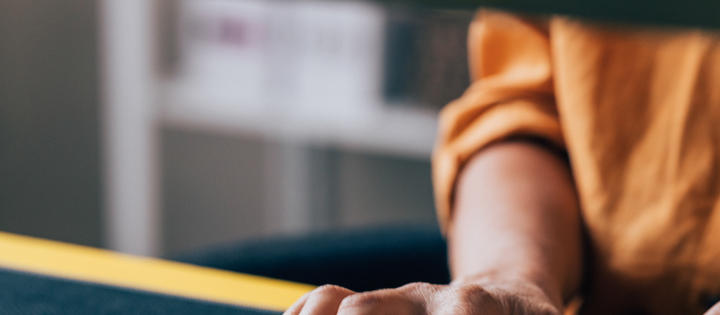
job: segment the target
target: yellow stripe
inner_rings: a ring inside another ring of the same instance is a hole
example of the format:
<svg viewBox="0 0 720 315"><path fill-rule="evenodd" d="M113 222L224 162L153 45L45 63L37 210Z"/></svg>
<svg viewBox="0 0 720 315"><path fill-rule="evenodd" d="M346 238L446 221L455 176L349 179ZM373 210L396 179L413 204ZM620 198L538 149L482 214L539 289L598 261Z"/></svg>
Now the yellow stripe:
<svg viewBox="0 0 720 315"><path fill-rule="evenodd" d="M66 278L159 292L169 294L224 303L248 306L272 310L284 310L304 294L313 289L312 286L213 269L157 259L132 256L94 248L57 242L0 232L0 267Z"/></svg>

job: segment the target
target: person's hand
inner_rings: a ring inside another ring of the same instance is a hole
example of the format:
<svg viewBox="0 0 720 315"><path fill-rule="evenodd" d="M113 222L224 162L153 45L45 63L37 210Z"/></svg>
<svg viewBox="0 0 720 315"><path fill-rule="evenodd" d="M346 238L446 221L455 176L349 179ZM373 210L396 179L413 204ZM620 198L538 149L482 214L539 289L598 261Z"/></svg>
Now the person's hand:
<svg viewBox="0 0 720 315"><path fill-rule="evenodd" d="M557 305L538 286L525 281L502 281L483 279L463 282L456 282L449 285L436 285L424 283L413 283L397 288L358 293L338 286L328 285L322 286L305 295L286 311L283 315L329 315L334 314L349 315L372 314L391 314L395 315L410 314L456 315L475 314L491 315L520 314L558 315L562 313Z"/></svg>
<svg viewBox="0 0 720 315"><path fill-rule="evenodd" d="M720 303L716 303L714 306L705 312L705 315L720 315Z"/></svg>

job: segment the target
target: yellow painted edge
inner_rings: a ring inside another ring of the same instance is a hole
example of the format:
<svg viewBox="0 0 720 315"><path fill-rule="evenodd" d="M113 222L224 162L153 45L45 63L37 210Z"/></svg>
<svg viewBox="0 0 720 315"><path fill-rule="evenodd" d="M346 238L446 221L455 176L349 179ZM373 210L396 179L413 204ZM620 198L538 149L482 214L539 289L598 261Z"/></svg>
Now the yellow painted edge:
<svg viewBox="0 0 720 315"><path fill-rule="evenodd" d="M71 279L158 292L173 295L224 303L247 306L271 310L284 310L300 297L314 288L308 285L213 269L159 259L133 256L95 248L46 240L2 232L0 232L0 267Z"/></svg>

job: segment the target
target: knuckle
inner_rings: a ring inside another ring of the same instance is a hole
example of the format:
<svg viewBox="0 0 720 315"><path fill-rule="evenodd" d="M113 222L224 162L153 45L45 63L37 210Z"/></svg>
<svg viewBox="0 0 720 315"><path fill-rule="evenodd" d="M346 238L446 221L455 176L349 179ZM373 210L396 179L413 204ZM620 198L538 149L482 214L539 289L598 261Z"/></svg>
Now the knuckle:
<svg viewBox="0 0 720 315"><path fill-rule="evenodd" d="M444 310L443 314L476 314L479 309L490 314L501 313L499 311L499 307L491 293L481 286L464 286L462 287L454 288L446 295L444 300L441 304L440 308Z"/></svg>
<svg viewBox="0 0 720 315"><path fill-rule="evenodd" d="M313 295L337 295L342 294L345 290L345 289L339 286L335 285L324 285L320 287L319 287L314 290Z"/></svg>
<svg viewBox="0 0 720 315"><path fill-rule="evenodd" d="M492 294L484 288L480 286L467 286L460 288L456 289L455 294L456 299L458 302L469 303L480 303L492 300Z"/></svg>
<svg viewBox="0 0 720 315"><path fill-rule="evenodd" d="M428 283L419 282L415 282L403 286L397 289L399 293L403 294L407 294L427 300L431 299L433 295L440 291L441 286Z"/></svg>
<svg viewBox="0 0 720 315"><path fill-rule="evenodd" d="M415 282L404 285L400 288L403 289L414 291L426 291L433 290L437 286L428 283L420 282Z"/></svg>
<svg viewBox="0 0 720 315"><path fill-rule="evenodd" d="M359 294L355 294L347 297L343 299L340 305L340 309L359 308L364 308L371 307L375 305L379 304L382 298L379 295L371 293L363 293Z"/></svg>

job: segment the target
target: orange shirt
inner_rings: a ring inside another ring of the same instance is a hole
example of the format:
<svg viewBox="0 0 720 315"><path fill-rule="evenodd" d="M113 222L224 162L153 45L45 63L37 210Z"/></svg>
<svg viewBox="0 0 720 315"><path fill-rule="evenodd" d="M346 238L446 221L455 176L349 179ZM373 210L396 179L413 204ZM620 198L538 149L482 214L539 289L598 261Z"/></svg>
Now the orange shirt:
<svg viewBox="0 0 720 315"><path fill-rule="evenodd" d="M614 314L645 312L655 314L700 314L720 291L720 35L693 29L624 27L588 23L561 16L535 21L496 11L481 11L471 26L469 37L470 66L473 82L463 96L446 107L440 116L440 133L433 159L433 174L440 220L446 223L451 214L453 186L458 173L468 158L488 144L513 136L539 137L567 150L580 199L582 214L594 254L585 305L589 313Z"/></svg>

